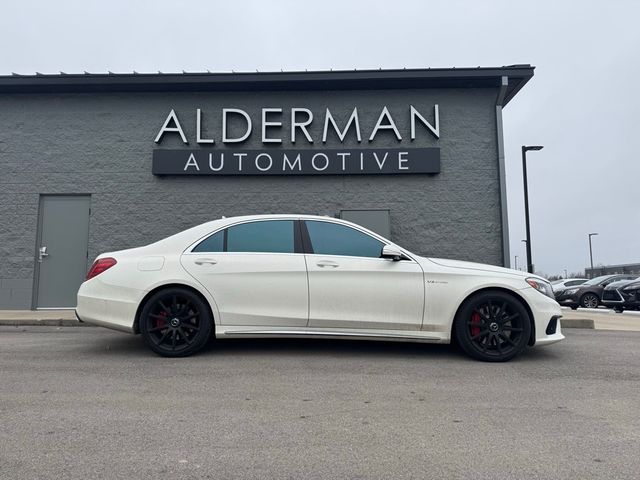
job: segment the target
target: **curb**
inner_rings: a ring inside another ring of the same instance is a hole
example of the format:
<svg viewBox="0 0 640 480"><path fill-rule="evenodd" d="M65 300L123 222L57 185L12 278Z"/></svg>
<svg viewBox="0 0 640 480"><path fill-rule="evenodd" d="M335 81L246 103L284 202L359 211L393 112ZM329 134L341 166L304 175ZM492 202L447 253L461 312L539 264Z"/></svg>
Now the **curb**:
<svg viewBox="0 0 640 480"><path fill-rule="evenodd" d="M560 321L561 328L572 328L591 329L595 329L595 321L592 319L567 319L561 318Z"/></svg>
<svg viewBox="0 0 640 480"><path fill-rule="evenodd" d="M83 327L94 326L86 323L82 323L77 320L67 319L0 319L0 326L12 326L16 327L25 326L48 326Z"/></svg>

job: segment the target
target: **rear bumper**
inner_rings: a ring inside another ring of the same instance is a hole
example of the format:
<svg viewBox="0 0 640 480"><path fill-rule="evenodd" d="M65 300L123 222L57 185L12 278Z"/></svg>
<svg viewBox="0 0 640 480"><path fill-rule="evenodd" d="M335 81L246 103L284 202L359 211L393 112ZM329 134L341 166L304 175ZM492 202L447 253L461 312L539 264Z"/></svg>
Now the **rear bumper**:
<svg viewBox="0 0 640 480"><path fill-rule="evenodd" d="M113 286L102 283L97 277L82 284L78 292L77 299L76 315L79 321L134 334L134 324L137 308L144 292L136 290Z"/></svg>

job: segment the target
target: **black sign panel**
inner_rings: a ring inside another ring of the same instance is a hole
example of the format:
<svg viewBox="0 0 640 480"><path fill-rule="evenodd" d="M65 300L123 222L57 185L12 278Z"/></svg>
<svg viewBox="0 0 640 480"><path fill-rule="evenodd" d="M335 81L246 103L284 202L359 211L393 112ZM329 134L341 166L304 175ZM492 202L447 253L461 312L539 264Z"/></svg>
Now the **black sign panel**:
<svg viewBox="0 0 640 480"><path fill-rule="evenodd" d="M274 150L190 149L169 150L165 149L157 149L153 151L152 173L156 175L320 175L387 174L435 174L440 172L440 147L425 148L387 149L372 149Z"/></svg>

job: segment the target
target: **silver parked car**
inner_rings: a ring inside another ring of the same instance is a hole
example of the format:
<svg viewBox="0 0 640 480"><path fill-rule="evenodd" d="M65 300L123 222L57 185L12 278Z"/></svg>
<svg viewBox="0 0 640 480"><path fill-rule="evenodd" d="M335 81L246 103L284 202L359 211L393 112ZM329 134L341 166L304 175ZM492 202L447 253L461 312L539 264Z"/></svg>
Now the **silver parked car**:
<svg viewBox="0 0 640 480"><path fill-rule="evenodd" d="M567 279L562 279L551 282L552 288L554 293L567 288L576 286L581 285L589 279L583 278L569 278Z"/></svg>

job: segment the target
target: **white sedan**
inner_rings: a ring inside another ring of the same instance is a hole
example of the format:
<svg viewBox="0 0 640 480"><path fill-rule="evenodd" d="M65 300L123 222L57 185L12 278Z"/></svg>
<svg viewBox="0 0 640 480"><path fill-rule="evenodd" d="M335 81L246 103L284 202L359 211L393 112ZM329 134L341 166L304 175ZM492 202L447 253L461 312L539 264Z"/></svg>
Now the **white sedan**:
<svg viewBox="0 0 640 480"><path fill-rule="evenodd" d="M77 317L82 321L131 333L141 333L149 348L163 356L187 356L203 348L214 335L216 339L248 337L306 337L352 338L440 343L457 342L468 355L484 361L507 361L529 346L550 344L563 339L559 321L561 309L554 299L550 284L542 278L500 267L452 260L421 257L360 226L335 218L300 215L262 215L219 219L206 223L143 247L102 254L94 262L78 292Z"/></svg>

